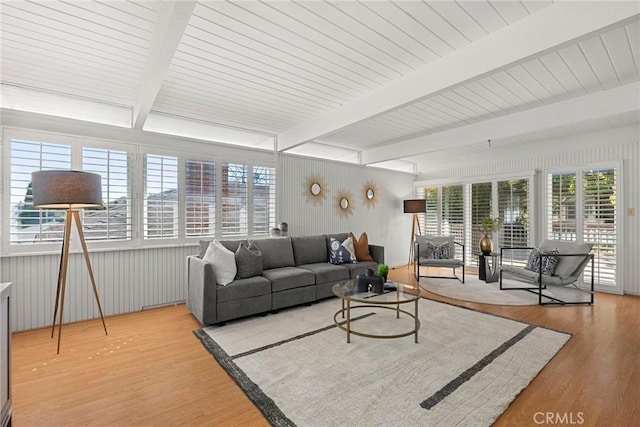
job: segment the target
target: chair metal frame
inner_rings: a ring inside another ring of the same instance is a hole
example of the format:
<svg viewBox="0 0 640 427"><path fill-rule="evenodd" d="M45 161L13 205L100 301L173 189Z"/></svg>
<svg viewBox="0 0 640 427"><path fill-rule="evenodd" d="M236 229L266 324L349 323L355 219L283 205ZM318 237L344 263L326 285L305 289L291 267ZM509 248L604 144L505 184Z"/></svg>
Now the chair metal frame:
<svg viewBox="0 0 640 427"><path fill-rule="evenodd" d="M535 249L532 247L508 247L500 249L500 267L499 284L500 290L523 290L538 295L538 305L592 305L594 302L595 284L594 277L594 253L583 254L540 254L541 260L538 271L538 275L537 286L525 287L505 287L503 284L503 272L502 268L503 262L503 252L506 250L530 250ZM543 295L542 291L547 289L547 286L543 284L542 277L542 266L543 264L542 259L549 256L568 257L588 257L589 261L583 266L580 277L590 262L591 266L591 273L590 290L585 290L574 284L579 280L579 276L574 282L558 286L573 286L580 291L591 294L589 301L567 301L547 295ZM524 282L524 280L516 277L513 279ZM543 302L543 298L550 300Z"/></svg>

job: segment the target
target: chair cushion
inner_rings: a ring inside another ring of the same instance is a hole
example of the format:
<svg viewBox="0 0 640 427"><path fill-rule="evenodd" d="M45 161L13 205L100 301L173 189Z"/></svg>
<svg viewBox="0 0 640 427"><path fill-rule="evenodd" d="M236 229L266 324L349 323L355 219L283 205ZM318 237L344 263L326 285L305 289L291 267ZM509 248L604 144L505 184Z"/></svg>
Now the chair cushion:
<svg viewBox="0 0 640 427"><path fill-rule="evenodd" d="M433 259L451 259L455 257L455 249L454 236L431 236L417 235L416 240L419 245L419 252L418 256L421 257Z"/></svg>
<svg viewBox="0 0 640 427"><path fill-rule="evenodd" d="M290 237L278 237L274 238L257 239L252 241L262 254L263 270L285 267L292 267L295 265L293 251Z"/></svg>
<svg viewBox="0 0 640 427"><path fill-rule="evenodd" d="M328 259L328 255L325 236L321 235L315 236L292 237L291 242L294 254L295 264L296 266L308 264L321 263L327 263Z"/></svg>
<svg viewBox="0 0 640 427"><path fill-rule="evenodd" d="M557 265L555 269L554 275L561 277L562 279L566 279L572 276L579 276L583 272L578 270L582 270L585 258L590 252L593 245L590 243L579 243L575 242L549 239L542 242L539 248L546 252L556 249L560 255L567 254L584 254L585 257L575 256L559 256Z"/></svg>
<svg viewBox="0 0 640 427"><path fill-rule="evenodd" d="M421 257L417 260L420 266L436 267L457 267L463 265L463 261L455 259L437 259Z"/></svg>

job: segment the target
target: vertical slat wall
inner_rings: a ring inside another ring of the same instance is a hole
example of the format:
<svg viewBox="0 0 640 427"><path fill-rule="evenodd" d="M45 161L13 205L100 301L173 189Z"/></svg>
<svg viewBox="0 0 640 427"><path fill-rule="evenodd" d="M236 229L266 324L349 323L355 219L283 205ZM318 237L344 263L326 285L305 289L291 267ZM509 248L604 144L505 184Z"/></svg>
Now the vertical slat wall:
<svg viewBox="0 0 640 427"><path fill-rule="evenodd" d="M186 278L186 256L198 252L197 246L89 252L104 313L108 315L137 311L147 307L186 300L187 291ZM14 307L12 311L12 323L14 331L29 329L51 325L60 259L59 253L46 255L16 256L0 258L2 281L12 281ZM64 321L68 322L94 318L99 316L85 262L81 253L70 254L68 273Z"/></svg>
<svg viewBox="0 0 640 427"><path fill-rule="evenodd" d="M418 179L422 182L427 183L434 180L466 180L477 177L494 176L505 174L516 174L520 171L550 170L613 162L622 164L622 173L620 177L621 203L619 226L621 231L621 239L618 251L620 255L617 276L622 282L624 294L640 295L640 235L640 138L637 125L586 134L506 148L501 148L471 156L469 160L462 158L440 170L433 170ZM532 216L536 214L541 215L540 197L536 197L536 204ZM635 208L635 216L628 216L628 208ZM535 190L540 196L540 179Z"/></svg>
<svg viewBox="0 0 640 427"><path fill-rule="evenodd" d="M290 235L309 235L351 231L358 237L363 232L367 232L370 243L385 245L385 262L392 266L407 263L412 216L404 213L402 201L406 198L411 198L414 175L410 174L324 160L286 155L281 155L279 159L278 186L278 222L285 221L288 225ZM307 178L313 175L321 177L326 183L327 198L320 203L314 204L305 198ZM353 215L346 217L339 214L337 206L339 194L343 190L347 190L352 194L354 201ZM365 185L367 181L373 182L378 190L375 195L377 202L374 207L368 207L364 200Z"/></svg>

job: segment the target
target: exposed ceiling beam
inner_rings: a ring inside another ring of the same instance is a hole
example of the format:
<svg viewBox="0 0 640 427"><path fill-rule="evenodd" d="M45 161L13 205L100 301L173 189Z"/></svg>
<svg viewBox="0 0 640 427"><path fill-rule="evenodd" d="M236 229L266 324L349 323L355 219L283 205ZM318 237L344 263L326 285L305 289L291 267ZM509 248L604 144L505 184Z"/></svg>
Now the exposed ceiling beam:
<svg viewBox="0 0 640 427"><path fill-rule="evenodd" d="M147 60L141 81L139 94L133 112L133 128L142 129L159 91L165 76L197 2L189 0L184 1L164 1L160 3L160 10Z"/></svg>
<svg viewBox="0 0 640 427"><path fill-rule="evenodd" d="M626 24L640 16L640 4L636 2L603 2L559 2L479 40L444 57L388 83L342 106L312 120L290 129L278 135L278 147L282 151L327 135L361 121L404 106L441 92L445 90L526 61L531 58L589 37L596 32Z"/></svg>
<svg viewBox="0 0 640 427"><path fill-rule="evenodd" d="M368 164L393 159L409 157L482 142L521 135L565 125L576 124L620 114L632 112L640 112L640 81L620 87L586 95L477 123L433 134L415 138L362 152L362 164Z"/></svg>

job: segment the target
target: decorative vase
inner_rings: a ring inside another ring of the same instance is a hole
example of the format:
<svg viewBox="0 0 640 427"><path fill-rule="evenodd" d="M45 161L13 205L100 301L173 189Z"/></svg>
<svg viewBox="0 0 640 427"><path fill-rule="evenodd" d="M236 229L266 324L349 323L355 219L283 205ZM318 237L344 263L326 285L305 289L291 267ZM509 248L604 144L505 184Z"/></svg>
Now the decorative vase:
<svg viewBox="0 0 640 427"><path fill-rule="evenodd" d="M483 237L480 239L479 244L480 251L485 255L490 255L493 251L493 245L492 241L486 232Z"/></svg>
<svg viewBox="0 0 640 427"><path fill-rule="evenodd" d="M281 236L288 236L288 223L286 222L281 222L278 227L281 231Z"/></svg>
<svg viewBox="0 0 640 427"><path fill-rule="evenodd" d="M383 274L381 277L383 278L383 282L385 283L387 282L387 278L388 274Z"/></svg>

